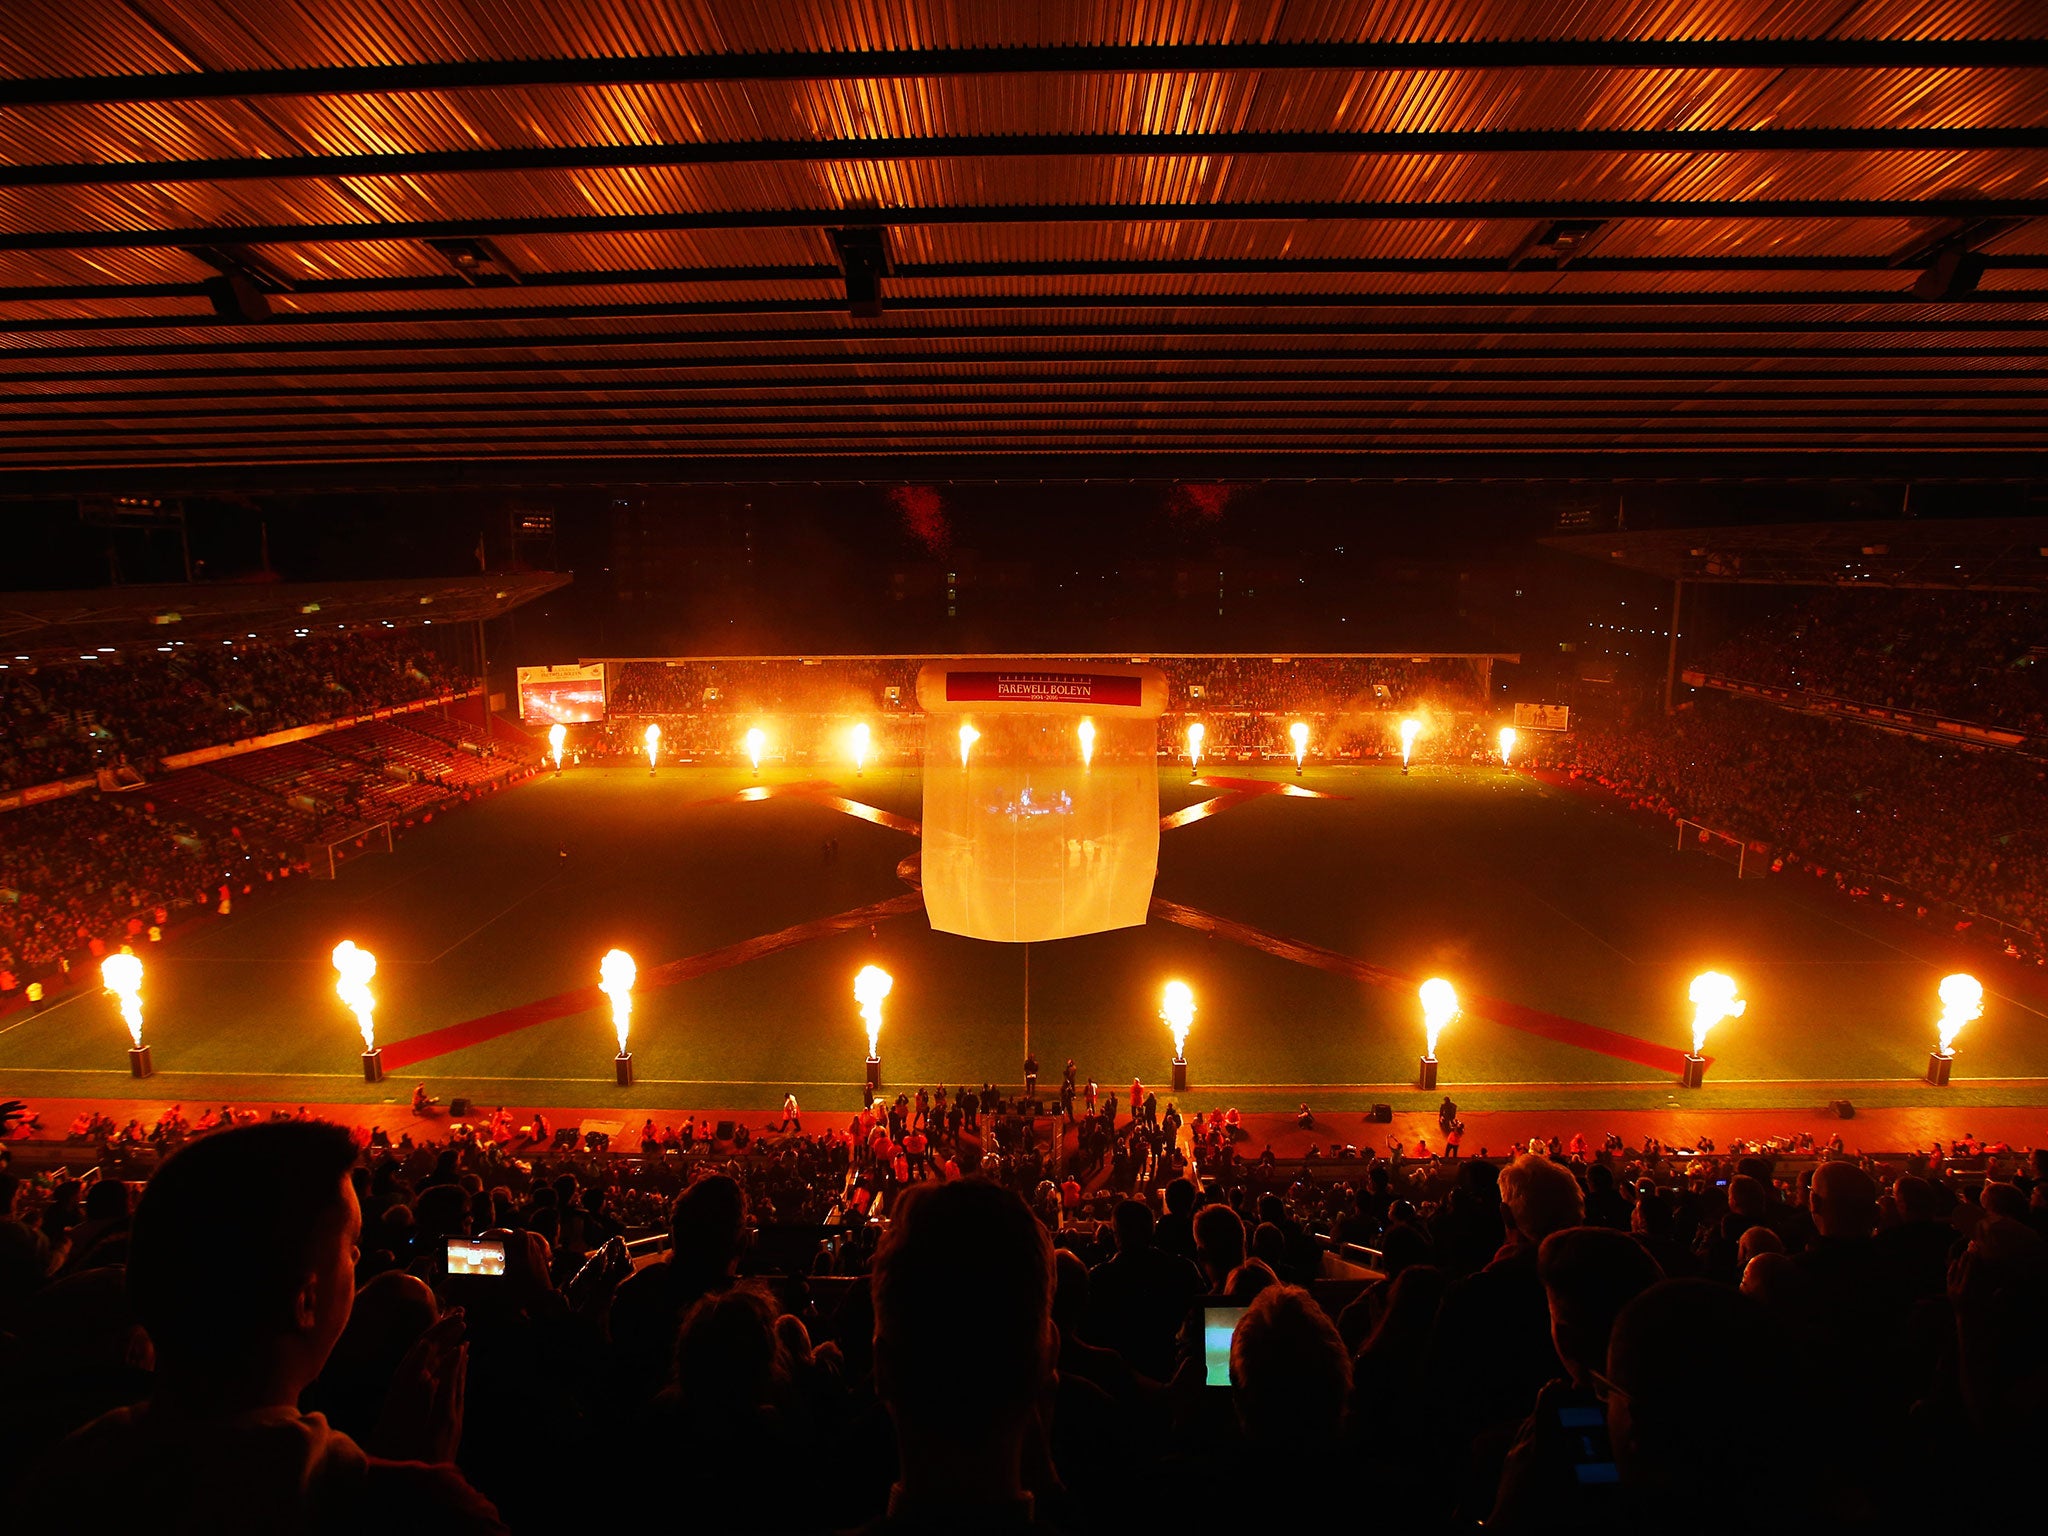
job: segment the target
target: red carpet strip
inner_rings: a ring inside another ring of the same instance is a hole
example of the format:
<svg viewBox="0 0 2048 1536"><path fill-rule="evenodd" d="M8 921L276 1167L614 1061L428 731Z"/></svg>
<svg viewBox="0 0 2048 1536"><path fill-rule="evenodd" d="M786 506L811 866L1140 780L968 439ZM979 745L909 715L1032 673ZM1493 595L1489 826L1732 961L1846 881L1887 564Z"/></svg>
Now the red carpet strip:
<svg viewBox="0 0 2048 1536"><path fill-rule="evenodd" d="M1676 1075L1683 1069L1684 1052L1678 1048L1645 1041L1631 1035L1499 999L1478 995L1461 995L1465 1011L1519 1031ZM1310 944L1285 938L1192 907L1155 897L1150 907L1152 917L1223 938L1256 951L1382 987L1413 990L1420 979Z"/></svg>
<svg viewBox="0 0 2048 1536"><path fill-rule="evenodd" d="M920 892L909 892L887 900L641 970L635 990L668 986L744 963L821 938L849 932L885 919L921 911L924 901ZM386 1070L404 1071L423 1061L544 1023L598 1008L606 1001L595 984L390 1043L383 1050Z"/></svg>

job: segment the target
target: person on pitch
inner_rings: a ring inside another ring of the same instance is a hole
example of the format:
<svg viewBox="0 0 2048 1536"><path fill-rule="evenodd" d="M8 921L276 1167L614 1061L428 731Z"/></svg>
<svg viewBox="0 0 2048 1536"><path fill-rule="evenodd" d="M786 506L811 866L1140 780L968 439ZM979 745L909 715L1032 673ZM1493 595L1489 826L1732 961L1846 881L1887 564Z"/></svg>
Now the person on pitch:
<svg viewBox="0 0 2048 1536"><path fill-rule="evenodd" d="M1438 1116L1440 1128L1447 1135L1457 1118L1458 1105L1446 1094L1439 1107Z"/></svg>
<svg viewBox="0 0 2048 1536"><path fill-rule="evenodd" d="M1036 1056L1028 1051L1024 1064L1025 1082L1025 1095L1027 1099L1035 1099L1038 1074L1038 1062Z"/></svg>
<svg viewBox="0 0 2048 1536"><path fill-rule="evenodd" d="M800 1135L802 1131L799 1104L793 1090L786 1093L780 1130L784 1133L793 1131Z"/></svg>

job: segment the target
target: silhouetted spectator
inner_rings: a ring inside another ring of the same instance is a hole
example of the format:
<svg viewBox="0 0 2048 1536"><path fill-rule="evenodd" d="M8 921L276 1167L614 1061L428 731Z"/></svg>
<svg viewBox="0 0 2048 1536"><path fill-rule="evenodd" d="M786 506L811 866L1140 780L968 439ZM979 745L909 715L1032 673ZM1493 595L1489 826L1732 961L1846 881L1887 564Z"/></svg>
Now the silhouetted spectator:
<svg viewBox="0 0 2048 1536"><path fill-rule="evenodd" d="M155 1347L156 1380L148 1403L108 1414L74 1435L42 1468L27 1508L48 1520L73 1518L85 1497L96 1521L116 1528L354 1531L369 1529L491 1533L502 1529L493 1510L449 1464L460 1435L464 1357L451 1336L412 1354L397 1386L410 1388L413 1462L376 1460L317 1414L300 1414L297 1401L321 1370L350 1317L360 1216L348 1175L356 1149L344 1129L314 1122L278 1122L225 1132L197 1141L165 1162L134 1215L127 1280L137 1313Z"/></svg>

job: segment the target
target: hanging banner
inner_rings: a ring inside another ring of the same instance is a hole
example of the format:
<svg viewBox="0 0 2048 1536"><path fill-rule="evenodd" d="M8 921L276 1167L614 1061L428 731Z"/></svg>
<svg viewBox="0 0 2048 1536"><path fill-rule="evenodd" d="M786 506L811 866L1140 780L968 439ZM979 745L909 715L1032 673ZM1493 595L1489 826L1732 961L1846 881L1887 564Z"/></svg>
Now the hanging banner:
<svg viewBox="0 0 2048 1536"><path fill-rule="evenodd" d="M1532 703L1515 703L1514 708L1514 724L1518 730L1539 730L1564 731L1569 729L1570 711L1568 706L1560 704Z"/></svg>
<svg viewBox="0 0 2048 1536"><path fill-rule="evenodd" d="M930 662L920 671L916 692L925 716L922 880L928 919L937 930L999 942L1035 942L1144 924L1156 875L1159 836L1157 723L1166 703L1165 675L1151 666L1005 659Z"/></svg>
<svg viewBox="0 0 2048 1536"><path fill-rule="evenodd" d="M605 671L602 663L583 665L517 667L517 684L520 718L547 723L579 723L601 721L606 717Z"/></svg>

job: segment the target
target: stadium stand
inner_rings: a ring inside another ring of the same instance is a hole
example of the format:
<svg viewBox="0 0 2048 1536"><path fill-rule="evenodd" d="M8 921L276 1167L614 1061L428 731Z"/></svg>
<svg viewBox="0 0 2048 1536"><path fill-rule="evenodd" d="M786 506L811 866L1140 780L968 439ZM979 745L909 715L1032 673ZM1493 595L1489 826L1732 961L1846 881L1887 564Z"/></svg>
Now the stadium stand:
<svg viewBox="0 0 2048 1536"><path fill-rule="evenodd" d="M1672 719L1651 716L1625 726L1577 730L1564 738L1531 740L1525 758L1615 790L1640 809L1675 820L1682 817L1744 838L1773 853L1775 867L1830 881L1858 899L1876 899L1960 930L1982 925L2012 954L2042 962L2048 923L2048 829L2038 811L2048 793L2048 764L2029 756L1932 743L1854 723L1795 714L1752 701L1707 695Z"/></svg>
<svg viewBox="0 0 2048 1536"><path fill-rule="evenodd" d="M1830 1147L1537 1144L1502 1155L1441 1158L1347 1149L1305 1166L1242 1154L1219 1124L1190 1137L1171 1108L1060 1119L1060 1137L1019 1135L987 1092L888 1102L827 1130L644 1127L637 1155L527 1122L414 1138L208 1109L197 1121L74 1127L102 1145L99 1181L0 1179L0 1355L7 1367L0 1481L25 1484L23 1510L51 1509L89 1461L127 1466L110 1504L139 1507L171 1473L163 1441L205 1461L253 1452L239 1416L258 1409L293 1435L266 1452L305 1476L251 1483L219 1511L232 1526L259 1500L273 1513L337 1477L373 1515L404 1490L445 1529L548 1528L586 1507L596 1466L662 1466L666 1476L612 1479L606 1505L621 1519L655 1519L683 1486L691 1528L723 1532L847 1529L926 1496L948 1513L920 1529L983 1529L974 1509L1029 1495L1054 1529L1110 1530L1135 1486L1194 1487L1219 1517L1250 1518L1281 1489L1323 1519L1368 1508L1385 1530L1698 1530L1697 1510L1764 1530L1870 1531L1978 1506L1944 1480L1879 1477L1891 1458L2014 1454L2041 1431L2048 1157L1970 1146L1871 1160ZM985 1480L932 1493L916 1424L927 1393L948 1404ZM340 1277L316 1345L287 1350L265 1295L316 1274ZM240 1351L262 1348L295 1365L259 1404ZM156 1391L210 1392L175 1431L140 1405ZM450 1260L476 1237L503 1246L505 1275L479 1278ZM192 1325L231 1305L241 1322L202 1338ZM1230 1330L1226 1360L1204 1338L1218 1305ZM1778 1454L1788 1412L1804 1426L1798 1455ZM448 1399L466 1363L467 1413ZM426 1461L411 1478L378 1457Z"/></svg>
<svg viewBox="0 0 2048 1536"><path fill-rule="evenodd" d="M248 641L161 647L162 654L137 654L37 668L17 661L0 670L0 711L9 726L0 736L0 789L88 774L124 760L144 769L184 751L258 737L284 728L334 720L436 696L455 685L461 674L410 630L332 637L316 636L279 643Z"/></svg>
<svg viewBox="0 0 2048 1536"><path fill-rule="evenodd" d="M1206 724L1212 756L1250 759L1291 754L1287 731L1298 718L1310 723L1319 753L1352 758L1383 756L1393 738L1388 712L1426 707L1445 718L1424 752L1436 758L1467 755L1478 736L1450 730L1449 720L1484 706L1486 657L1270 656L1150 656L1169 678L1168 709L1160 721L1159 753L1167 758L1181 753L1187 724L1198 717ZM617 751L630 756L648 717L663 725L664 750L690 756L721 756L735 751L743 716L773 716L777 755L838 751L834 735L858 715L870 719L882 757L913 755L922 747L915 696L918 657L627 661L610 664L610 713L637 723L613 729L606 738ZM1083 658L1018 658L1020 665L1087 660Z"/></svg>
<svg viewBox="0 0 2048 1536"><path fill-rule="evenodd" d="M2040 596L2009 593L1904 592L1849 590L1820 592L1721 646L1698 664L1710 674L2040 734L2048 722L2048 604Z"/></svg>
<svg viewBox="0 0 2048 1536"><path fill-rule="evenodd" d="M0 840L0 1007L16 1000L30 982L66 975L83 960L266 884L306 872L317 846L383 822L404 828L441 805L534 770L538 747L500 736L487 740L480 725L417 711L172 772L128 793L83 793L5 813Z"/></svg>

